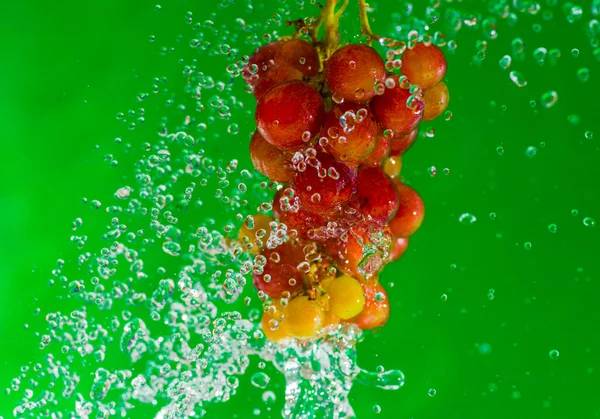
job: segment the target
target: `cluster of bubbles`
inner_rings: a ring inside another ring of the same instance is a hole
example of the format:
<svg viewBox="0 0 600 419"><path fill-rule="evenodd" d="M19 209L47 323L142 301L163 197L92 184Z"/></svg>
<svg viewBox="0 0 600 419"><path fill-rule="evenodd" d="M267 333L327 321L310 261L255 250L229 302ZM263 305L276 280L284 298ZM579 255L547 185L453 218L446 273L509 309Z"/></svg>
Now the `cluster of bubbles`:
<svg viewBox="0 0 600 419"><path fill-rule="evenodd" d="M318 13L310 1L281 2L268 22L248 22L241 17L232 22L216 23L216 16L198 22L190 11L184 17L191 31L188 47L203 54L177 63L182 68L183 96L172 95L165 78L156 78L148 90L137 95L137 105L164 99L164 114L154 138L144 145L125 184L115 186L113 199L107 204L96 200L86 201L90 207L106 213L106 229L98 236L83 234L83 218L73 220L71 240L81 253L73 262L58 260L49 284L63 286L66 299L60 311L45 313L46 327L40 335L40 360L23 367L4 393L22 396L11 414L17 417L56 418L77 417L108 418L129 416L129 410L142 403L155 406L155 418L204 417L209 403L229 401L241 383L238 377L245 373L255 356L273 363L286 377L284 418L353 418L347 395L354 380L387 389L400 389L405 379L397 370L369 372L357 367L355 347L359 331L343 326L317 341L291 343L284 347L266 341L259 322L265 295L257 296L247 284L257 263L254 257L229 241L250 213L270 213L272 195L281 185L266 181L256 173L242 167L237 160L212 159L207 151L242 132L239 123L252 113L244 107L251 95L242 91L241 73L248 56L259 46L276 39L284 30L287 21ZM556 0L547 0L545 6L530 0L498 0L490 3L490 18L460 11L460 1L431 1L422 14L407 2L392 16L392 26L385 35L410 43L424 37L452 53L458 47L457 36L463 28L482 33L473 58L480 62L486 59L488 44L497 38L500 22L511 28L522 15L540 15L547 21L561 9ZM116 114L129 130L135 130L146 122L148 112L142 107ZM514 39L511 52L500 59L500 66L507 70L526 57L524 40ZM591 5L592 18L587 24L590 43L600 53L599 0ZM270 377L261 371L250 379L267 400L280 396L269 390ZM202 71L201 60L223 60L224 72L212 76ZM560 51L537 49L532 57L539 62L560 60ZM575 24L583 19L580 6L562 7L565 18ZM558 101L557 91L547 91L540 101L546 109ZM515 68L508 75L517 86L526 87L527 80ZM473 224L478 218L466 212L459 217L459 223ZM103 156L112 168L119 164L113 153ZM582 82L590 78L589 70L581 68L577 74ZM280 240L283 227L269 232L271 240ZM431 34L430 26L437 22L441 30ZM588 217L582 223L593 228L595 221ZM233 1L224 1L222 7L236 7ZM224 120L225 130L213 129ZM125 140L115 139L116 146L122 146ZM432 398L437 391L433 388L427 392ZM554 223L547 228L556 233ZM487 298L494 299L494 289ZM209 207L218 208L213 215Z"/></svg>

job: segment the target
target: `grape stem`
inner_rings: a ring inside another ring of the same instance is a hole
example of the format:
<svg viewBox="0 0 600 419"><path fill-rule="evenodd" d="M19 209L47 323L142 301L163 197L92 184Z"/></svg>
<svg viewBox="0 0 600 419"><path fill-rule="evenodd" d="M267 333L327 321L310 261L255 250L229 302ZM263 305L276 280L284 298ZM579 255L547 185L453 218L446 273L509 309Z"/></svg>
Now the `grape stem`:
<svg viewBox="0 0 600 419"><path fill-rule="evenodd" d="M349 0L343 0L343 2L337 11L335 11L338 0L326 0L326 3L321 12L319 18L325 25L322 45L325 56L327 59L338 47L340 42L339 25L339 19L344 12L348 4Z"/></svg>
<svg viewBox="0 0 600 419"><path fill-rule="evenodd" d="M365 0L358 0L359 11L360 21L362 28L361 32L369 38L368 43L370 46L373 41L381 42L381 37L372 32L369 22L367 9L368 5Z"/></svg>
<svg viewBox="0 0 600 419"><path fill-rule="evenodd" d="M326 0L325 6L321 6L321 11L318 17L314 22L307 24L301 19L286 22L288 26L293 25L297 27L292 38L298 38L302 32L306 34L310 37L312 42L317 48L325 53L325 58L329 57L337 48L340 42L339 29L339 20L348 5L349 0L344 0L336 12L337 0ZM319 40L318 32L323 25L325 26L323 40Z"/></svg>

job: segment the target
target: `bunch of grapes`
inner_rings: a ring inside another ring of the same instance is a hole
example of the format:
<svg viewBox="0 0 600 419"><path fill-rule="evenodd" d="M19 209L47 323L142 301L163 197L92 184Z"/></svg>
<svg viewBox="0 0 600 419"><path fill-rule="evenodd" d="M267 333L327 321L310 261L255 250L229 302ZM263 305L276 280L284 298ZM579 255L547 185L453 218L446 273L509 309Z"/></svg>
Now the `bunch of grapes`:
<svg viewBox="0 0 600 419"><path fill-rule="evenodd" d="M386 292L378 279L378 274L387 263L399 259L407 249L409 237L418 230L424 218L424 204L418 193L400 180L401 157L416 140L420 122L434 119L445 111L449 98L448 89L442 81L446 71L446 58L437 46L422 42L407 48L402 44L401 74L392 74L397 62L386 64L376 50L364 44L351 44L340 47L327 57L307 41L295 39L271 43L258 49L250 58L243 74L257 101L256 116L257 129L250 142L250 155L255 168L270 179L282 184L273 201L273 217L262 214L250 216L240 230L238 239L244 249L254 255L253 283L265 305L262 323L266 336L273 341L291 338L311 338L342 323L353 323L364 330L382 327L391 314Z"/></svg>

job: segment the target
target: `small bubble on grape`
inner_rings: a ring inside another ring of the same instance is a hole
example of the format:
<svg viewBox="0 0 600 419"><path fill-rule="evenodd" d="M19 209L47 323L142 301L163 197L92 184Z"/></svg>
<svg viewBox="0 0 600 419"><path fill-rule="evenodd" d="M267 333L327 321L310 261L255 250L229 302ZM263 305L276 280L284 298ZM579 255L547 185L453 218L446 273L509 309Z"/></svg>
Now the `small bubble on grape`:
<svg viewBox="0 0 600 419"><path fill-rule="evenodd" d="M437 394L437 392L435 388L430 388L428 391L428 396L433 397Z"/></svg>
<svg viewBox="0 0 600 419"><path fill-rule="evenodd" d="M557 225L555 224L550 224L548 227L549 232L554 233L558 232L557 231Z"/></svg>

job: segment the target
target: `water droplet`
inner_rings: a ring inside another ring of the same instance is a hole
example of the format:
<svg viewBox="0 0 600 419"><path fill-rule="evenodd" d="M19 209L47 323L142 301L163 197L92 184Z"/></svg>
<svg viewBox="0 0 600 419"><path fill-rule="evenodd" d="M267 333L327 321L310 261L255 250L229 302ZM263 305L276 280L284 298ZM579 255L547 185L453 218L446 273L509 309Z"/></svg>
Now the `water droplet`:
<svg viewBox="0 0 600 419"><path fill-rule="evenodd" d="M579 115L574 114L570 114L569 116L568 114L567 120L570 124L575 126L579 124L581 119Z"/></svg>
<svg viewBox="0 0 600 419"><path fill-rule="evenodd" d="M231 134L236 134L239 132L239 128L238 124L234 123L233 123L228 126L227 131Z"/></svg>
<svg viewBox="0 0 600 419"><path fill-rule="evenodd" d="M505 70L509 68L511 65L512 59L510 55L505 55L499 60L499 64L501 68Z"/></svg>
<svg viewBox="0 0 600 419"><path fill-rule="evenodd" d="M522 74L516 71L511 71L509 74L510 79L514 82L513 83L519 87L523 87L527 85L527 82Z"/></svg>
<svg viewBox="0 0 600 419"><path fill-rule="evenodd" d="M530 242L526 242L524 245L525 250L531 250L532 247L532 243Z"/></svg>
<svg viewBox="0 0 600 419"><path fill-rule="evenodd" d="M431 388L428 390L428 394L430 397L434 397L437 393L437 392L435 388Z"/></svg>
<svg viewBox="0 0 600 419"><path fill-rule="evenodd" d="M593 137L593 132L591 131L587 131L584 133L584 137L587 139L592 139Z"/></svg>
<svg viewBox="0 0 600 419"><path fill-rule="evenodd" d="M545 108L549 108L555 105L558 99L558 95L556 91L551 91L544 93L541 97L542 104Z"/></svg>
<svg viewBox="0 0 600 419"><path fill-rule="evenodd" d="M557 225L555 224L550 224L548 227L549 232L554 233L558 232L557 231Z"/></svg>
<svg viewBox="0 0 600 419"><path fill-rule="evenodd" d="M441 297L441 301L443 302L447 301L448 298L447 294L442 294Z"/></svg>
<svg viewBox="0 0 600 419"><path fill-rule="evenodd" d="M554 349L549 352L549 357L553 360L554 360L558 359L559 355L559 351L555 349Z"/></svg>
<svg viewBox="0 0 600 419"><path fill-rule="evenodd" d="M473 214L469 213L462 213L459 218L459 222L463 224L471 224L475 223L477 219L476 218Z"/></svg>
<svg viewBox="0 0 600 419"><path fill-rule="evenodd" d="M267 387L270 381L270 377L266 374L263 372L258 372L254 374L253 374L251 378L251 382L254 386L259 388L263 388L263 389Z"/></svg>
<svg viewBox="0 0 600 419"><path fill-rule="evenodd" d="M537 153L537 148L534 146L528 146L525 152L526 157L530 158L531 159L535 157Z"/></svg>
<svg viewBox="0 0 600 419"><path fill-rule="evenodd" d="M162 247L164 252L172 256L179 256L181 253L181 247L179 243L172 241L168 241L164 242Z"/></svg>
<svg viewBox="0 0 600 419"><path fill-rule="evenodd" d="M577 78L582 82L586 82L589 80L590 76L590 70L584 66L577 71Z"/></svg>
<svg viewBox="0 0 600 419"><path fill-rule="evenodd" d="M380 406L376 404L373 407L373 412L377 414L381 413L381 409L382 410Z"/></svg>
<svg viewBox="0 0 600 419"><path fill-rule="evenodd" d="M480 343L482 344L478 345L478 350L480 354L485 355L490 354L492 350L492 348L490 344L488 343Z"/></svg>
<svg viewBox="0 0 600 419"><path fill-rule="evenodd" d="M596 223L594 219L590 217L585 217L583 220L583 224L587 227L593 228L594 226L595 228Z"/></svg>

